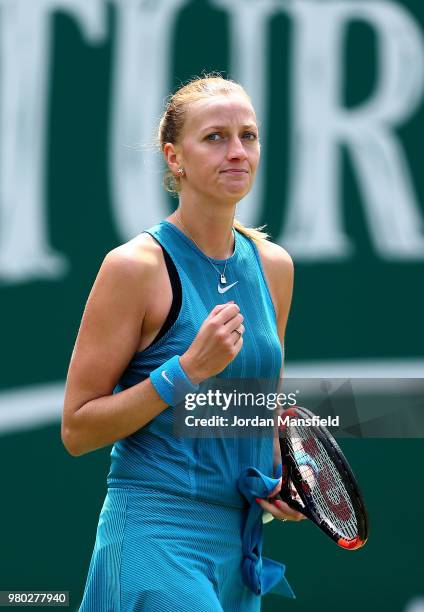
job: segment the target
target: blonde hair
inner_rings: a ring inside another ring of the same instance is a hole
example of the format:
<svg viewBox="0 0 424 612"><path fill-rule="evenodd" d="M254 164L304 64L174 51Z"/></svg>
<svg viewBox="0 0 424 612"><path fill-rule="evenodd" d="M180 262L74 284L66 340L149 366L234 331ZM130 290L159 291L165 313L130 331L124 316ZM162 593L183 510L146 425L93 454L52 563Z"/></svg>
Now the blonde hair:
<svg viewBox="0 0 424 612"><path fill-rule="evenodd" d="M195 77L179 89L167 99L165 110L160 120L157 136L157 141L162 152L166 143L176 144L181 136L185 121L188 104L213 96L228 95L235 92L244 96L252 104L250 97L240 84L230 79L226 79L216 72L200 77ZM268 239L268 234L262 230L264 226L258 228L246 227L235 218L233 224L235 229L256 241ZM181 178L175 175L168 169L164 175L163 182L165 189L173 195L177 197L181 190Z"/></svg>

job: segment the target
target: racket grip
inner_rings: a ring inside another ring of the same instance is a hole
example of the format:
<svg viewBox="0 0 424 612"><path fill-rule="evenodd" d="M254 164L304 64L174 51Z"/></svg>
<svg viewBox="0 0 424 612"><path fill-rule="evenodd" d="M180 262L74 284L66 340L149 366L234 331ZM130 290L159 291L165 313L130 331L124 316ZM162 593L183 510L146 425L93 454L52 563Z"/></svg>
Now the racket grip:
<svg viewBox="0 0 424 612"><path fill-rule="evenodd" d="M262 516L262 523L265 524L266 524L274 520L274 516L269 512L265 511L264 512Z"/></svg>

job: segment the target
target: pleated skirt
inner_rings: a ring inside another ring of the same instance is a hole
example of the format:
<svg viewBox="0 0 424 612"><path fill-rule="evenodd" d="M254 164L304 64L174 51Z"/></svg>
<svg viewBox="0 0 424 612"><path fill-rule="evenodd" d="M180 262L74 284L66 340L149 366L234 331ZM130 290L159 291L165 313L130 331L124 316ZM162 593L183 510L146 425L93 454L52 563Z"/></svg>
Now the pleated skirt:
<svg viewBox="0 0 424 612"><path fill-rule="evenodd" d="M245 510L150 490L134 488L109 488L100 514L95 543L83 597L79 612L162 612L168 609L177 612L259 612L262 598L255 594L243 584L241 577L242 547L242 530Z"/></svg>

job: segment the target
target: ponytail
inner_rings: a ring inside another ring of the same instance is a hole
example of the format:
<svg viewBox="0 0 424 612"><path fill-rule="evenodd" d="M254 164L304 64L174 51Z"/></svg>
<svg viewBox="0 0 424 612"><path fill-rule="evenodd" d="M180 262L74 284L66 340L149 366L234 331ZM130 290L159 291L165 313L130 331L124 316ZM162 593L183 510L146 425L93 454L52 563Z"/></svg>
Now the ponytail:
<svg viewBox="0 0 424 612"><path fill-rule="evenodd" d="M233 227L238 231L249 238L256 242L267 240L269 237L269 233L262 231L265 226L261 226L256 228L252 227L245 227L241 222L236 219L234 219L233 223Z"/></svg>

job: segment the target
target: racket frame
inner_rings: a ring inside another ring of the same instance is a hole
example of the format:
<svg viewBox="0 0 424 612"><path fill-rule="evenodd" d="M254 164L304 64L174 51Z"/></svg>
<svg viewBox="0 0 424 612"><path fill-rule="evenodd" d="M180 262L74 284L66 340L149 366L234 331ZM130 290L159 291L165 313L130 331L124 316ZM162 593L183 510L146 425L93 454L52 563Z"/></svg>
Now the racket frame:
<svg viewBox="0 0 424 612"><path fill-rule="evenodd" d="M369 528L368 516L364 501L354 474L349 464L331 433L323 425L310 425L315 434L333 461L349 494L354 512L359 534L351 539L344 537L334 528L330 522L320 516L316 510L316 506L309 491L309 487L302 475L293 457L293 450L285 431L288 426L284 425L278 428L282 462L282 484L280 492L269 501L273 501L280 499L285 502L293 509L301 513L312 521L328 536L342 548L349 550L353 550L363 547L368 538ZM294 406L285 410L283 415L295 418L305 418L312 419L315 415L306 408ZM290 490L291 482L304 505L300 504L292 495Z"/></svg>

